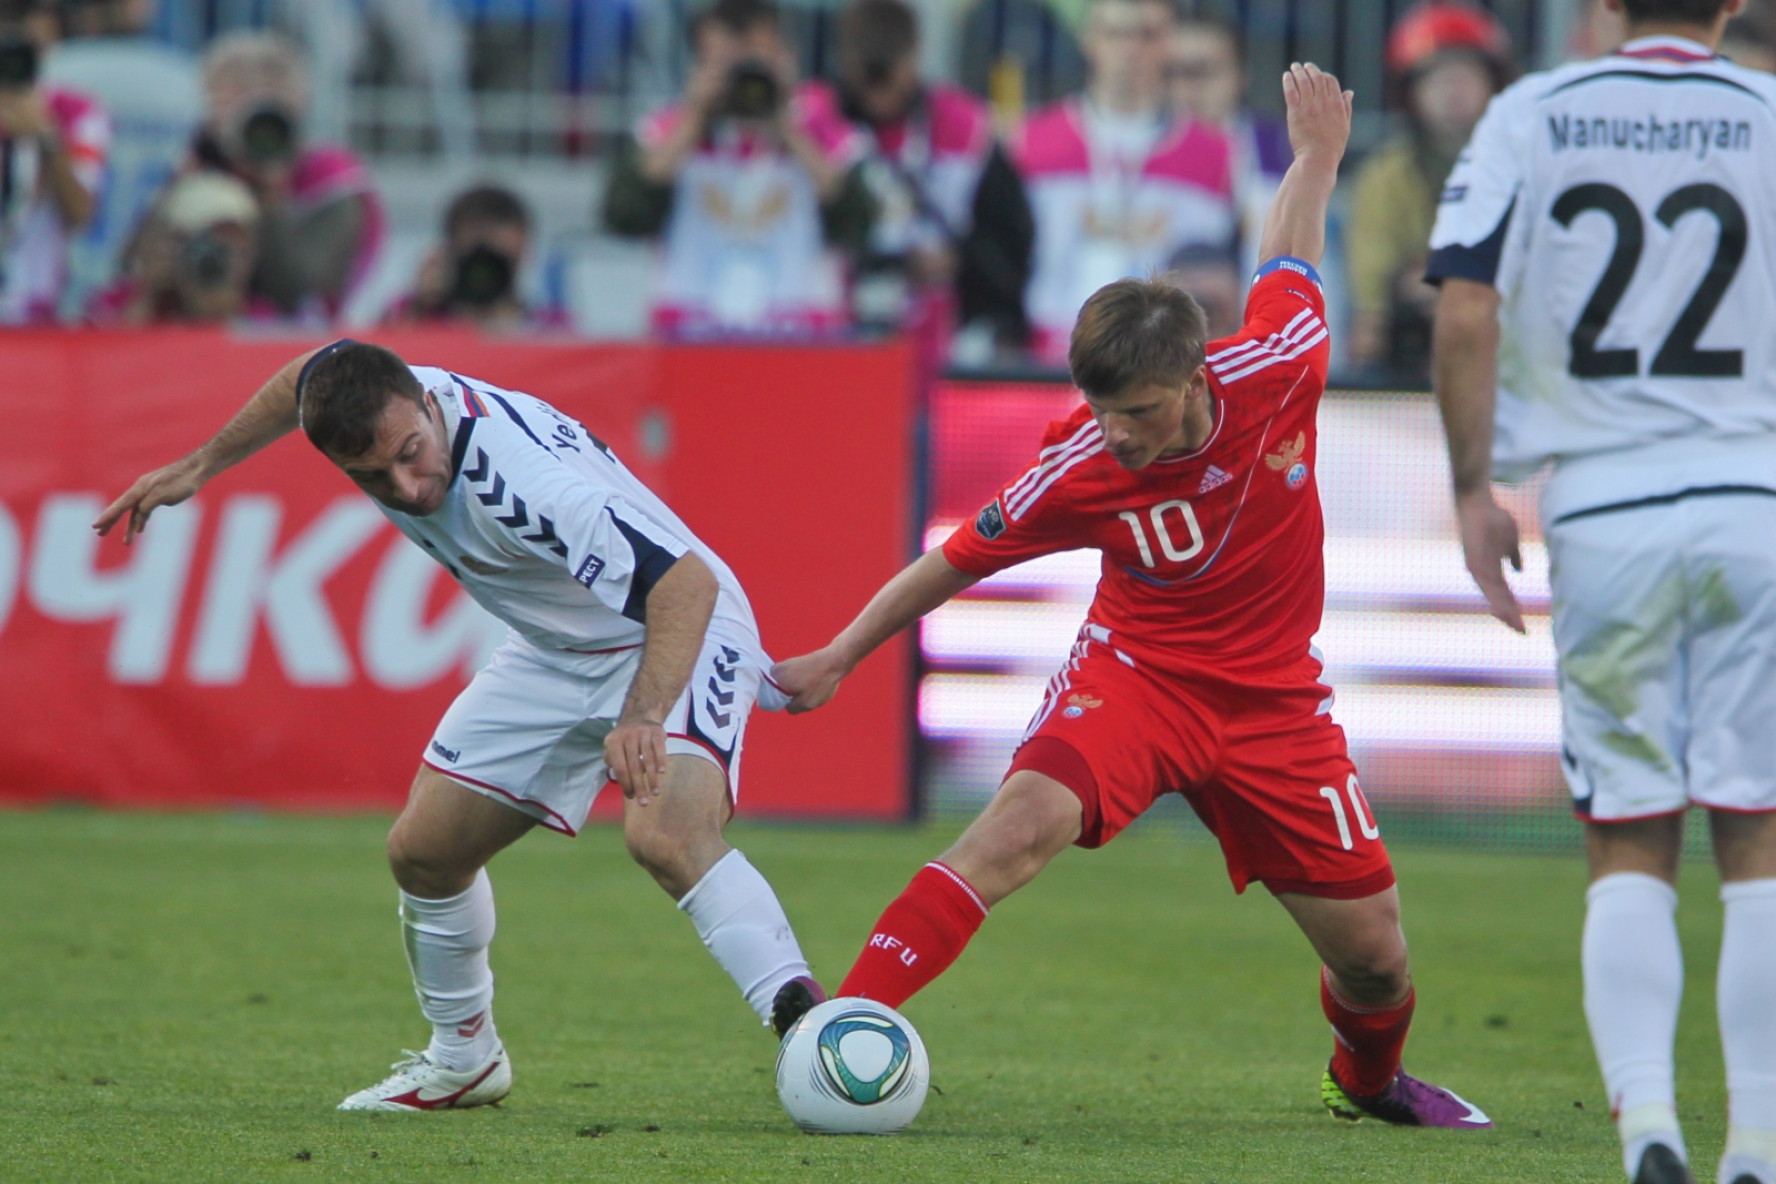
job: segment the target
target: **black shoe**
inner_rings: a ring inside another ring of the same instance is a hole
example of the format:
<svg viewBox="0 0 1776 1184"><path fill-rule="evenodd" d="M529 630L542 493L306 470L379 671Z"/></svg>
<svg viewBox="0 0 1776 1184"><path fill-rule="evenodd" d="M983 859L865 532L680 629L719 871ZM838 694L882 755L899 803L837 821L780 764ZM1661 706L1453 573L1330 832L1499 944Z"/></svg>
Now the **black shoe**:
<svg viewBox="0 0 1776 1184"><path fill-rule="evenodd" d="M1730 1184L1762 1184L1752 1175L1747 1173L1737 1176Z"/></svg>
<svg viewBox="0 0 1776 1184"><path fill-rule="evenodd" d="M800 1019L816 1006L826 1001L827 997L820 985L811 977L799 976L784 984L776 994L772 1005L771 1026L780 1040L791 1030Z"/></svg>
<svg viewBox="0 0 1776 1184"><path fill-rule="evenodd" d="M1643 1154L1632 1184L1696 1184L1688 1167L1668 1145L1654 1142Z"/></svg>

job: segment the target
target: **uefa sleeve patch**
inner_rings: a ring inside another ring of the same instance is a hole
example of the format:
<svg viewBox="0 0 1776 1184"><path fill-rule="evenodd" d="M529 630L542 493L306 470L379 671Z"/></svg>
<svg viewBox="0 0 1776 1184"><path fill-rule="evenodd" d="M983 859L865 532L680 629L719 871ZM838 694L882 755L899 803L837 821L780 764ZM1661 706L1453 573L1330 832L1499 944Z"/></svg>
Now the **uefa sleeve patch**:
<svg viewBox="0 0 1776 1184"><path fill-rule="evenodd" d="M587 588L591 588L605 567L605 562L602 558L589 554L575 572L575 579Z"/></svg>
<svg viewBox="0 0 1776 1184"><path fill-rule="evenodd" d="M976 531L983 539L992 540L1001 535L1006 530L1006 523L997 499L979 511L975 524Z"/></svg>

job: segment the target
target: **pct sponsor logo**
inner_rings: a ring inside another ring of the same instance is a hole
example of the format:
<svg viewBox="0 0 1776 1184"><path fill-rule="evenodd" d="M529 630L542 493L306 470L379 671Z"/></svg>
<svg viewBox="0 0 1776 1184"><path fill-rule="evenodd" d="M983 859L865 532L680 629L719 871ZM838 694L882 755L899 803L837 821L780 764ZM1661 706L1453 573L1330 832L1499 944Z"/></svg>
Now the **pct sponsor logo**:
<svg viewBox="0 0 1776 1184"><path fill-rule="evenodd" d="M445 747L435 739L430 742L430 750L438 755L448 762L454 764L459 760L461 754L460 750L453 750Z"/></svg>
<svg viewBox="0 0 1776 1184"><path fill-rule="evenodd" d="M602 558L589 554L575 572L575 580L590 589L605 567L605 562Z"/></svg>
<svg viewBox="0 0 1776 1184"><path fill-rule="evenodd" d="M1204 475L1198 490L1198 495L1205 494L1233 480L1232 475L1216 466L1211 464Z"/></svg>
<svg viewBox="0 0 1776 1184"><path fill-rule="evenodd" d="M983 539L992 540L1001 535L1007 527L997 499L980 510L975 523L977 532Z"/></svg>

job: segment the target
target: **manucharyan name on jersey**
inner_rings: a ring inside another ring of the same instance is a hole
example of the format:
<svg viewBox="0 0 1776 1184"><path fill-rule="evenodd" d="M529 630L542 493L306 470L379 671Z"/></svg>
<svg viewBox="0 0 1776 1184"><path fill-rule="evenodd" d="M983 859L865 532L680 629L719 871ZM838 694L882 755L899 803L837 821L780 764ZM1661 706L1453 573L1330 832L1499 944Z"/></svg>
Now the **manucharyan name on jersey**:
<svg viewBox="0 0 1776 1184"><path fill-rule="evenodd" d="M1719 118L1685 118L1662 121L1652 113L1643 118L1562 114L1546 116L1552 150L1611 148L1650 153L1689 153L1702 160L1711 149L1722 151L1749 151L1753 136L1750 121Z"/></svg>

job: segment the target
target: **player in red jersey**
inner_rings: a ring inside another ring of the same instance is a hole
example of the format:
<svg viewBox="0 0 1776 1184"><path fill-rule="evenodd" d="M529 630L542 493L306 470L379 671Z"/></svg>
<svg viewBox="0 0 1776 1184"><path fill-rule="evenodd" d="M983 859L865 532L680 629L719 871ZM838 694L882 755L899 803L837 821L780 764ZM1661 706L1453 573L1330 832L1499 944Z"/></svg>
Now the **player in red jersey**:
<svg viewBox="0 0 1776 1184"><path fill-rule="evenodd" d="M1220 841L1236 892L1258 879L1292 915L1321 958L1320 1000L1337 1038L1321 1096L1336 1116L1469 1129L1491 1125L1484 1114L1453 1094L1405 1075L1399 1064L1414 1002L1393 874L1309 645L1323 611L1323 523L1313 476L1316 419L1329 353L1318 275L1327 209L1349 129L1350 95L1314 66L1293 65L1283 81L1294 160L1269 215L1243 329L1233 337L1208 343L1201 308L1170 284L1123 279L1097 291L1080 311L1068 358L1087 405L1049 429L1035 464L951 538L898 574L827 648L780 664L774 674L799 712L823 705L859 660L907 625L993 572L1037 556L1087 546L1102 551L1102 578L1086 622L991 804L940 859L925 866L883 915L839 991L897 1006L951 965L994 905L1030 880L1067 845L1102 846L1166 793L1181 792Z"/></svg>

